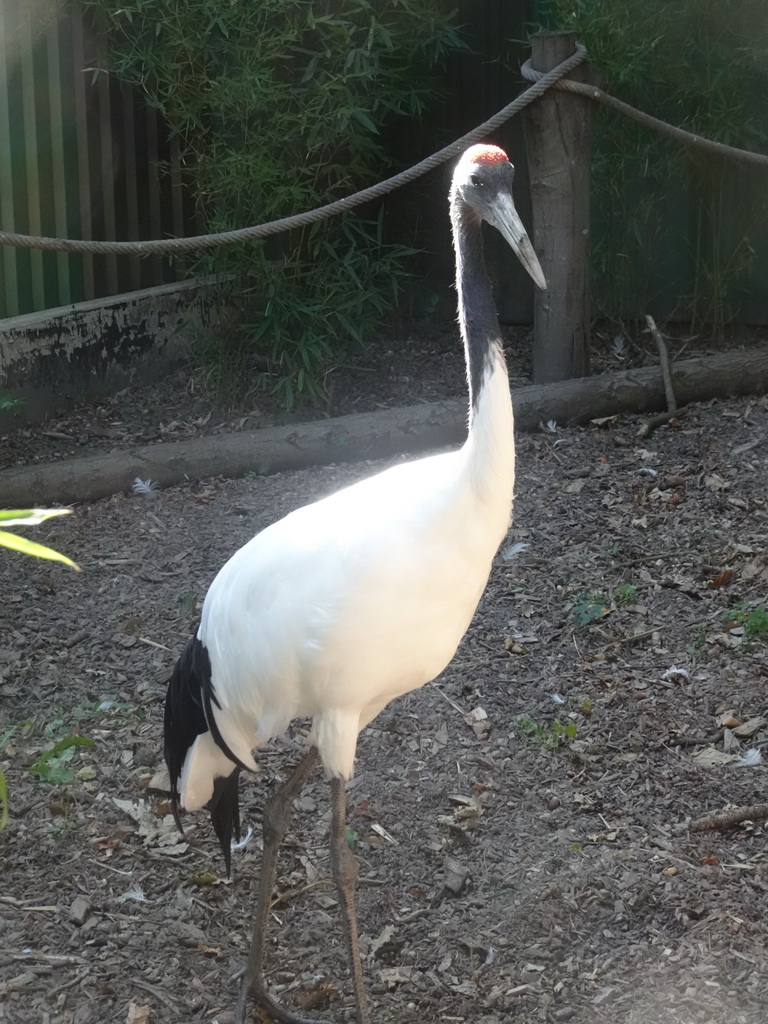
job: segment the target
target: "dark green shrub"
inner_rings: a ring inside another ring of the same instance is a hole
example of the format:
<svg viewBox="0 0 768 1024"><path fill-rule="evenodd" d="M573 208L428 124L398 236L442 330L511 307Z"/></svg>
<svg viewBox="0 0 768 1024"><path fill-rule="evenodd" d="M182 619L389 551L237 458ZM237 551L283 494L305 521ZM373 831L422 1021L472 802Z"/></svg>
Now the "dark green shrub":
<svg viewBox="0 0 768 1024"><path fill-rule="evenodd" d="M111 73L141 89L178 135L183 157L193 169L194 190L210 232L270 221L324 204L380 179L391 170L383 134L397 121L419 118L437 96L436 71L445 55L461 45L451 17L439 0L130 0L84 0L108 18ZM380 210L336 219L265 242L220 250L203 262L203 269L237 271L244 294L245 323L212 345L221 379L242 376L255 349L273 368L272 380L289 406L297 394L321 397L324 371L352 344L368 336L395 302L407 268L408 248L387 242Z"/></svg>

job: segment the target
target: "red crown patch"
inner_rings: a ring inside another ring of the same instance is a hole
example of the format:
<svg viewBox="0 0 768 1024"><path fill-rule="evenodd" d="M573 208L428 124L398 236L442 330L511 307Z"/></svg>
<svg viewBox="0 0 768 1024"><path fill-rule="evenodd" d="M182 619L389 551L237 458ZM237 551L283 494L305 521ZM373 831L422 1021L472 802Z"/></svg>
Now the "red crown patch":
<svg viewBox="0 0 768 1024"><path fill-rule="evenodd" d="M505 152L497 146L485 144L477 144L468 149L465 155L466 158L475 163L489 164L508 163L508 158Z"/></svg>

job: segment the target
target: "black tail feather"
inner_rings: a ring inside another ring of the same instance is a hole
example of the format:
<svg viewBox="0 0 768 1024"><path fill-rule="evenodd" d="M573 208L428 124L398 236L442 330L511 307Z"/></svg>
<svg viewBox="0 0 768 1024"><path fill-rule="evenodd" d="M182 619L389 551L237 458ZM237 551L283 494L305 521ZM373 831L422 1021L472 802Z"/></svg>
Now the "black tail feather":
<svg viewBox="0 0 768 1024"><path fill-rule="evenodd" d="M213 795L207 806L211 816L211 820L222 849L228 878L231 873L231 847L233 832L238 842L241 837L241 831L239 801L239 786L240 768L236 766L230 776L217 778L214 783L214 790Z"/></svg>
<svg viewBox="0 0 768 1024"><path fill-rule="evenodd" d="M210 684L210 662L206 649L198 639L193 637L179 658L169 681L165 704L164 727L164 756L169 772L171 785L172 805L177 808L179 796L178 785L186 754L199 734L205 733L208 729L202 698L204 687Z"/></svg>
<svg viewBox="0 0 768 1024"><path fill-rule="evenodd" d="M215 743L233 763L231 775L213 779L213 795L208 804L212 822L223 852L228 876L231 871L231 843L233 832L239 841L241 835L238 792L238 785L241 769L249 770L232 751L221 735L213 713L212 703L218 705L212 684L210 659L205 645L195 635L180 656L169 681L165 705L164 728L164 755L169 772L171 788L171 807L176 825L181 833L179 783L186 755L198 736L210 731Z"/></svg>

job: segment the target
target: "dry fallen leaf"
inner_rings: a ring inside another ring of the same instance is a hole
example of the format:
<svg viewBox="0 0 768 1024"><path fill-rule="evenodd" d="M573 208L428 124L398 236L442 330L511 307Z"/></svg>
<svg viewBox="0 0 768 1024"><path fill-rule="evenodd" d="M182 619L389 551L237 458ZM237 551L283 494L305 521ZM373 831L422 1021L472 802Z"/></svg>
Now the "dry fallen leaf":
<svg viewBox="0 0 768 1024"><path fill-rule="evenodd" d="M378 973L378 977L380 982L385 985L388 990L392 990L402 983L407 983L415 981L422 977L422 972L414 967L401 966L399 967L381 969Z"/></svg>
<svg viewBox="0 0 768 1024"><path fill-rule="evenodd" d="M487 738L490 728L490 723L487 713L482 707L478 706L471 710L465 717L465 721L473 730L477 738L481 740Z"/></svg>
<svg viewBox="0 0 768 1024"><path fill-rule="evenodd" d="M454 858L446 855L445 862L445 867L444 888L455 895L461 893L470 876L470 869Z"/></svg>
<svg viewBox="0 0 768 1024"><path fill-rule="evenodd" d="M711 490L716 491L722 491L730 489L731 484L723 478L718 473L712 473L705 477L704 480L705 485Z"/></svg>
<svg viewBox="0 0 768 1024"><path fill-rule="evenodd" d="M735 755L725 753L713 747L707 747L693 755L693 760L698 764L707 767L719 766L732 763L737 759Z"/></svg>
<svg viewBox="0 0 768 1024"><path fill-rule="evenodd" d="M150 1016L150 1009L149 1005L142 1005L130 1002L128 1008L125 1024L149 1024Z"/></svg>
<svg viewBox="0 0 768 1024"><path fill-rule="evenodd" d="M760 716L756 716L749 719L745 722L737 726L733 730L734 734L740 738L747 738L751 737L758 731L768 725L768 719Z"/></svg>
<svg viewBox="0 0 768 1024"><path fill-rule="evenodd" d="M579 494L584 489L586 482L584 479L576 479L567 484L564 489L566 493Z"/></svg>
<svg viewBox="0 0 768 1024"><path fill-rule="evenodd" d="M710 589L714 589L726 586L732 579L734 571L726 569L716 577L707 583L707 587Z"/></svg>
<svg viewBox="0 0 768 1024"><path fill-rule="evenodd" d="M324 978L320 978L314 986L308 990L297 994L296 999L302 1009L311 1010L321 1007L325 1007L341 998L341 994L338 988L331 982Z"/></svg>
<svg viewBox="0 0 768 1024"><path fill-rule="evenodd" d="M741 570L740 575L743 580L751 580L760 575L766 570L766 566L761 558L756 558L745 564Z"/></svg>
<svg viewBox="0 0 768 1024"><path fill-rule="evenodd" d="M504 641L505 649L510 653L519 655L525 653L525 650L521 644L514 638L510 636L507 636Z"/></svg>
<svg viewBox="0 0 768 1024"><path fill-rule="evenodd" d="M378 936L371 941L368 954L369 958L374 958L379 950L391 942L395 932L395 925L386 925L382 930Z"/></svg>
<svg viewBox="0 0 768 1024"><path fill-rule="evenodd" d="M198 951L206 955L212 956L216 956L220 955L221 951L219 948L211 947L203 943L199 943L197 947Z"/></svg>

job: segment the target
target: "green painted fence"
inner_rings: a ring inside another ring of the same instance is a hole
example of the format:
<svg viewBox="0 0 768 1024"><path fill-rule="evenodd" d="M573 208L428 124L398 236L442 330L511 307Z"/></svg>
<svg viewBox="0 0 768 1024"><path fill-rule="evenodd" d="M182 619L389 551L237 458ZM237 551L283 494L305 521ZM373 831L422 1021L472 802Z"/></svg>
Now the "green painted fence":
<svg viewBox="0 0 768 1024"><path fill-rule="evenodd" d="M146 108L139 98L105 74L105 37L75 3L46 0L0 0L0 223L3 229L29 234L90 239L127 239L158 238L194 233L199 227L183 184L183 175L176 149L155 112ZM0 318L170 282L183 276L183 265L166 260L60 254L1 247L0 252Z"/></svg>

